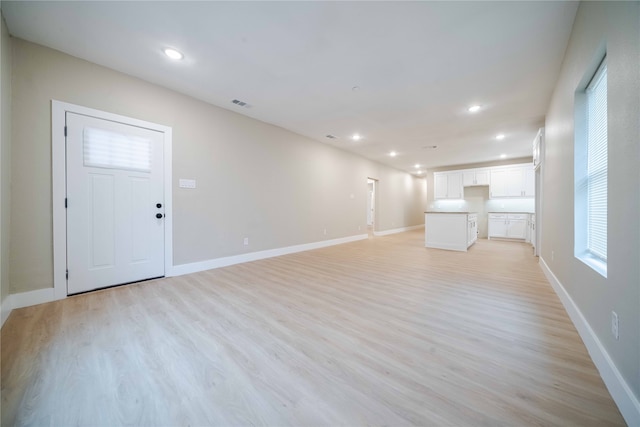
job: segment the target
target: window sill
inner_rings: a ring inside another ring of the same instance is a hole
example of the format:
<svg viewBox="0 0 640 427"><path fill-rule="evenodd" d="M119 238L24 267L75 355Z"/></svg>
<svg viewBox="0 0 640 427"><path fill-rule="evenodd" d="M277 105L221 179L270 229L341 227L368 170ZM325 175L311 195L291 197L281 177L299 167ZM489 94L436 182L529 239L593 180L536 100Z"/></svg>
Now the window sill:
<svg viewBox="0 0 640 427"><path fill-rule="evenodd" d="M598 273L605 278L607 278L607 263L601 259L594 256L588 252L583 253L576 256L576 257L585 264L594 270Z"/></svg>

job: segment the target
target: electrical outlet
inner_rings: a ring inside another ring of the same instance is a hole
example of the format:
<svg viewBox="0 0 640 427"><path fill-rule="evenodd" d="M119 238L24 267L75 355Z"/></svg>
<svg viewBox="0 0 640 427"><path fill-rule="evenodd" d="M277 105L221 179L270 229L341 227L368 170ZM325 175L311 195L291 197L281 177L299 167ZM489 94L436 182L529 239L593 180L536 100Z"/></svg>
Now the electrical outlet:
<svg viewBox="0 0 640 427"><path fill-rule="evenodd" d="M613 310L611 313L611 330L612 334L617 341L619 338L619 321L617 313Z"/></svg>
<svg viewBox="0 0 640 427"><path fill-rule="evenodd" d="M249 238L247 237L245 237L243 241L243 244L246 245L244 246L249 245Z"/></svg>

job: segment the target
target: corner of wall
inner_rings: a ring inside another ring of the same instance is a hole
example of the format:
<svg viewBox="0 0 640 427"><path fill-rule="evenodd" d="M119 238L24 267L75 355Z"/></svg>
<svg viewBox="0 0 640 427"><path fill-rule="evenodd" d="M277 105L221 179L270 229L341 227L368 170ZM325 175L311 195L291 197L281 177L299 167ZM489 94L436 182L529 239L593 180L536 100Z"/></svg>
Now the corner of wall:
<svg viewBox="0 0 640 427"><path fill-rule="evenodd" d="M0 299L2 324L11 310L11 301L9 297L9 245L11 190L10 184L11 172L11 77L12 69L10 36L4 18L0 9L0 67L1 71L0 78L0 195L1 199L0 208Z"/></svg>

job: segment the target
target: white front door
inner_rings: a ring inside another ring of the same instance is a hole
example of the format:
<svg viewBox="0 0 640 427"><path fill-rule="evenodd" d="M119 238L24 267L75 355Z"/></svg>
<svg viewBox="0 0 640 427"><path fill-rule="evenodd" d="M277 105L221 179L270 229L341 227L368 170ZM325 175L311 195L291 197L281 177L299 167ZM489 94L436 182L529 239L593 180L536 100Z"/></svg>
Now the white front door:
<svg viewBox="0 0 640 427"><path fill-rule="evenodd" d="M163 133L143 128L80 114L66 112L67 136L66 140L67 244L67 293L71 294L158 277L164 276L164 168Z"/></svg>

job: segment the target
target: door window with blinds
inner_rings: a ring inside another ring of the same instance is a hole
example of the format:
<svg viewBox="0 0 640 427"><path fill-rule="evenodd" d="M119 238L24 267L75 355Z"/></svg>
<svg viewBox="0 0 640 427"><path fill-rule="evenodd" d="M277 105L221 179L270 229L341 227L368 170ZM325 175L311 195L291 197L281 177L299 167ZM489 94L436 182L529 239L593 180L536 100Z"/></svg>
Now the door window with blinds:
<svg viewBox="0 0 640 427"><path fill-rule="evenodd" d="M145 138L133 135L127 135L102 129L88 127L84 128L83 145L84 165L90 167L94 167L114 169L121 169L142 172L150 172L151 168L151 143L150 139Z"/></svg>
<svg viewBox="0 0 640 427"><path fill-rule="evenodd" d="M607 204L608 167L607 106L607 66L605 57L583 92L577 95L575 154L575 256L605 277L607 276L607 227L608 223Z"/></svg>

